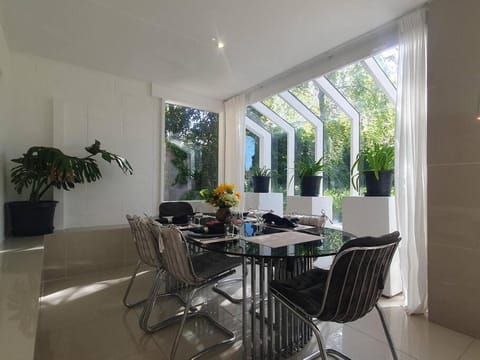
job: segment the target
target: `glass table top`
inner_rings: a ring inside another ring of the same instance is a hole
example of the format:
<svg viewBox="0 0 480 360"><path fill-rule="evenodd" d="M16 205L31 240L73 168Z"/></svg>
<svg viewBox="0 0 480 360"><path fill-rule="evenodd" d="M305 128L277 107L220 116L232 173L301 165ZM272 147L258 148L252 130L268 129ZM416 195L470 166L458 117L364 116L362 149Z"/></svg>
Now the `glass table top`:
<svg viewBox="0 0 480 360"><path fill-rule="evenodd" d="M259 226L253 223L244 223L244 236L236 236L232 238L218 238L222 235L217 235L218 241L213 242L209 241L211 237L194 237L190 232L185 232L187 240L197 246L210 250L233 255L239 255L253 257L314 257L334 255L338 252L342 245L355 237L355 236L349 233L334 229L326 228L312 228L301 230L282 229L271 227L267 225ZM253 236L272 234L287 231L294 236L297 232L301 233L303 232L319 237L311 241L276 247L272 247L255 243L248 240Z"/></svg>

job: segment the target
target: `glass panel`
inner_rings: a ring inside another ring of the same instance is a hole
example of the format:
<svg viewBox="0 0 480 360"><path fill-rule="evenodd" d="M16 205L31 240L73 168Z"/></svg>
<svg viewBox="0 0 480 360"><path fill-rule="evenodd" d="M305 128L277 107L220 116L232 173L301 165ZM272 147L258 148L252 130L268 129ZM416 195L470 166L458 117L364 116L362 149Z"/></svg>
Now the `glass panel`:
<svg viewBox="0 0 480 360"><path fill-rule="evenodd" d="M322 92L319 92L318 99L322 117L324 120L324 156L327 161L328 166L324 174L323 184L324 188L324 195L332 197L333 203L333 222L342 222L342 201L344 196L349 196L350 192L350 172L351 122L350 118L342 111L338 105Z"/></svg>
<svg viewBox="0 0 480 360"><path fill-rule="evenodd" d="M272 137L272 145L271 152L272 160L271 165L272 175L271 184L272 192L278 192L284 194L284 199L286 199L286 192L288 180L287 177L287 133L278 128L271 133Z"/></svg>
<svg viewBox="0 0 480 360"><path fill-rule="evenodd" d="M382 69L393 84L397 88L398 62L398 47L393 47L382 52L374 56L375 61L377 62Z"/></svg>
<svg viewBox="0 0 480 360"><path fill-rule="evenodd" d="M293 127L299 127L308 126L309 124L294 108L287 103L281 98L276 95L262 101L262 103L268 107Z"/></svg>
<svg viewBox="0 0 480 360"><path fill-rule="evenodd" d="M246 116L260 126L264 128L268 131L271 132L275 130L273 129L279 128L275 123L259 112L254 108L250 106L248 106L246 112Z"/></svg>
<svg viewBox="0 0 480 360"><path fill-rule="evenodd" d="M290 105L283 100L279 96L275 95L263 101L263 103L288 123L294 127L295 137L295 148L294 161L296 162L306 158L314 160L315 156L315 143L316 131L312 124L306 120ZM295 169L295 189L294 191L296 195L300 195L300 186L299 188L300 180Z"/></svg>
<svg viewBox="0 0 480 360"><path fill-rule="evenodd" d="M297 86L289 90L292 95L293 95L315 114L316 116L320 118L319 98L320 94L320 90L317 85L314 81L308 81Z"/></svg>
<svg viewBox="0 0 480 360"><path fill-rule="evenodd" d="M259 167L259 149L260 141L259 137L247 129L246 131L245 146L245 179L246 177L245 186L245 191L249 192L253 191L253 186L250 180L251 176L252 176L251 171L253 167Z"/></svg>
<svg viewBox="0 0 480 360"><path fill-rule="evenodd" d="M374 79L361 63L356 63L333 72L326 76L332 83L356 109L360 115L360 150L371 146L376 143L394 144L395 122L395 104L392 103L376 83ZM365 192L363 185L364 176L360 177L360 195Z"/></svg>
<svg viewBox="0 0 480 360"><path fill-rule="evenodd" d="M247 117L271 133L271 168L272 172L271 179L271 186L272 192L280 192L286 194L287 180L287 135L285 131L268 118L249 105L246 111ZM246 181L248 182L250 174L246 173Z"/></svg>
<svg viewBox="0 0 480 360"><path fill-rule="evenodd" d="M324 123L324 145L323 152L329 166L324 173L323 191L325 195L333 196L333 216L335 222L342 222L341 202L344 196L348 196L350 192L350 166L353 159L350 159L351 139L351 120L328 94L324 93L313 79L288 90ZM325 76L332 84L357 111L360 116L360 147L377 143L394 143L395 107L360 61L342 68L332 72ZM303 157L314 158L315 146L315 130L311 124L279 96L275 95L262 102L293 127L295 131L295 152L294 157L296 162ZM290 179L286 179L287 139L286 133L269 119L254 109L249 107L246 112L250 118L272 134L272 168L274 176L272 183L273 191L285 193L286 185ZM397 75L398 48L390 48L373 57L395 86L397 84ZM299 193L298 186L295 186L295 194ZM298 184L298 174L295 183Z"/></svg>
<svg viewBox="0 0 480 360"><path fill-rule="evenodd" d="M356 109L360 115L360 146L370 145L374 143L394 143L395 111L394 106L361 63L356 63L333 72L327 75L328 80L335 86Z"/></svg>
<svg viewBox="0 0 480 360"><path fill-rule="evenodd" d="M198 191L203 188L214 188L218 182L218 128L219 118L217 113L171 104L166 104L165 111L165 130L166 152L165 183L164 196L165 200L186 200L199 199Z"/></svg>

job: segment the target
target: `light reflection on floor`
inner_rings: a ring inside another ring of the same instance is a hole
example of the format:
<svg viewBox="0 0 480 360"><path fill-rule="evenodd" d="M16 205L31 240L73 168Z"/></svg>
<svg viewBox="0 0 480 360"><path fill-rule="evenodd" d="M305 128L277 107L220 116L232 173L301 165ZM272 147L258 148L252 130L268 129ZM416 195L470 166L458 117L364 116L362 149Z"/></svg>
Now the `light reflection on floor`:
<svg viewBox="0 0 480 360"><path fill-rule="evenodd" d="M121 303L132 269L125 268L44 283L36 347L36 360L86 360L90 359L109 360L168 359L171 345L176 332L176 326L148 335L142 332L137 324L142 308L128 310ZM420 316L408 317L400 307L401 298L382 300L385 312L400 359L471 360L480 358L480 341L428 322L425 318ZM355 359L391 359L376 312L372 312L363 319L348 325L327 323L322 325L322 330L327 339L328 346L338 349ZM194 303L214 315L222 324L233 331L238 339L233 345L222 347L214 353L206 355L202 359L242 359L241 326L241 304L233 304L207 287ZM177 355L177 359L185 359L208 344L217 341L223 336L202 320L188 321ZM153 314L155 321L182 309L178 301L166 298L155 310ZM133 292L138 300L146 296L153 277L151 273L143 273L139 277ZM298 359L315 350L316 345L313 341L291 359ZM235 281L230 287L239 297L241 283Z"/></svg>

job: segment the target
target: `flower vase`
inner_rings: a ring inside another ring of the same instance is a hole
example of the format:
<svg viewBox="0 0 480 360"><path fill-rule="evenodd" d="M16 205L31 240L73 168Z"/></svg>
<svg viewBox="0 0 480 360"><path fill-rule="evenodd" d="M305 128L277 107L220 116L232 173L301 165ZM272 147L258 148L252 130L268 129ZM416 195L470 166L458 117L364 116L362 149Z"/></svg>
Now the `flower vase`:
<svg viewBox="0 0 480 360"><path fill-rule="evenodd" d="M225 222L226 219L230 217L231 213L230 212L230 207L221 207L217 210L216 215L216 219L221 222Z"/></svg>

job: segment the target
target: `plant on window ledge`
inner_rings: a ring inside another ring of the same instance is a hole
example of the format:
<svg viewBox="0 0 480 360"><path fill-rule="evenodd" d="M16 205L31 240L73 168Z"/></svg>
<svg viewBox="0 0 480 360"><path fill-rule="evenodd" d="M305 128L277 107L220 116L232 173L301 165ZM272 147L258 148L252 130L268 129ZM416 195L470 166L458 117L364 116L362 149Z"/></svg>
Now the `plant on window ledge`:
<svg viewBox="0 0 480 360"><path fill-rule="evenodd" d="M272 172L270 169L265 166L261 167L253 167L251 170L252 176L251 176L253 187L253 191L256 193L268 193L270 185L270 180Z"/></svg>
<svg viewBox="0 0 480 360"><path fill-rule="evenodd" d="M351 171L351 179L354 190L359 191L359 184L360 176L365 176L366 191L365 196L390 196L392 185L392 176L394 168L395 156L394 146L387 143L380 144L375 142L372 146L365 147L357 156L356 160L352 166Z"/></svg>
<svg viewBox="0 0 480 360"><path fill-rule="evenodd" d="M299 176L300 180L300 184L301 196L319 196L320 183L323 176L319 174L324 171L326 167L325 162L323 156L317 160L315 160L305 155L302 160L296 162L295 166Z"/></svg>

